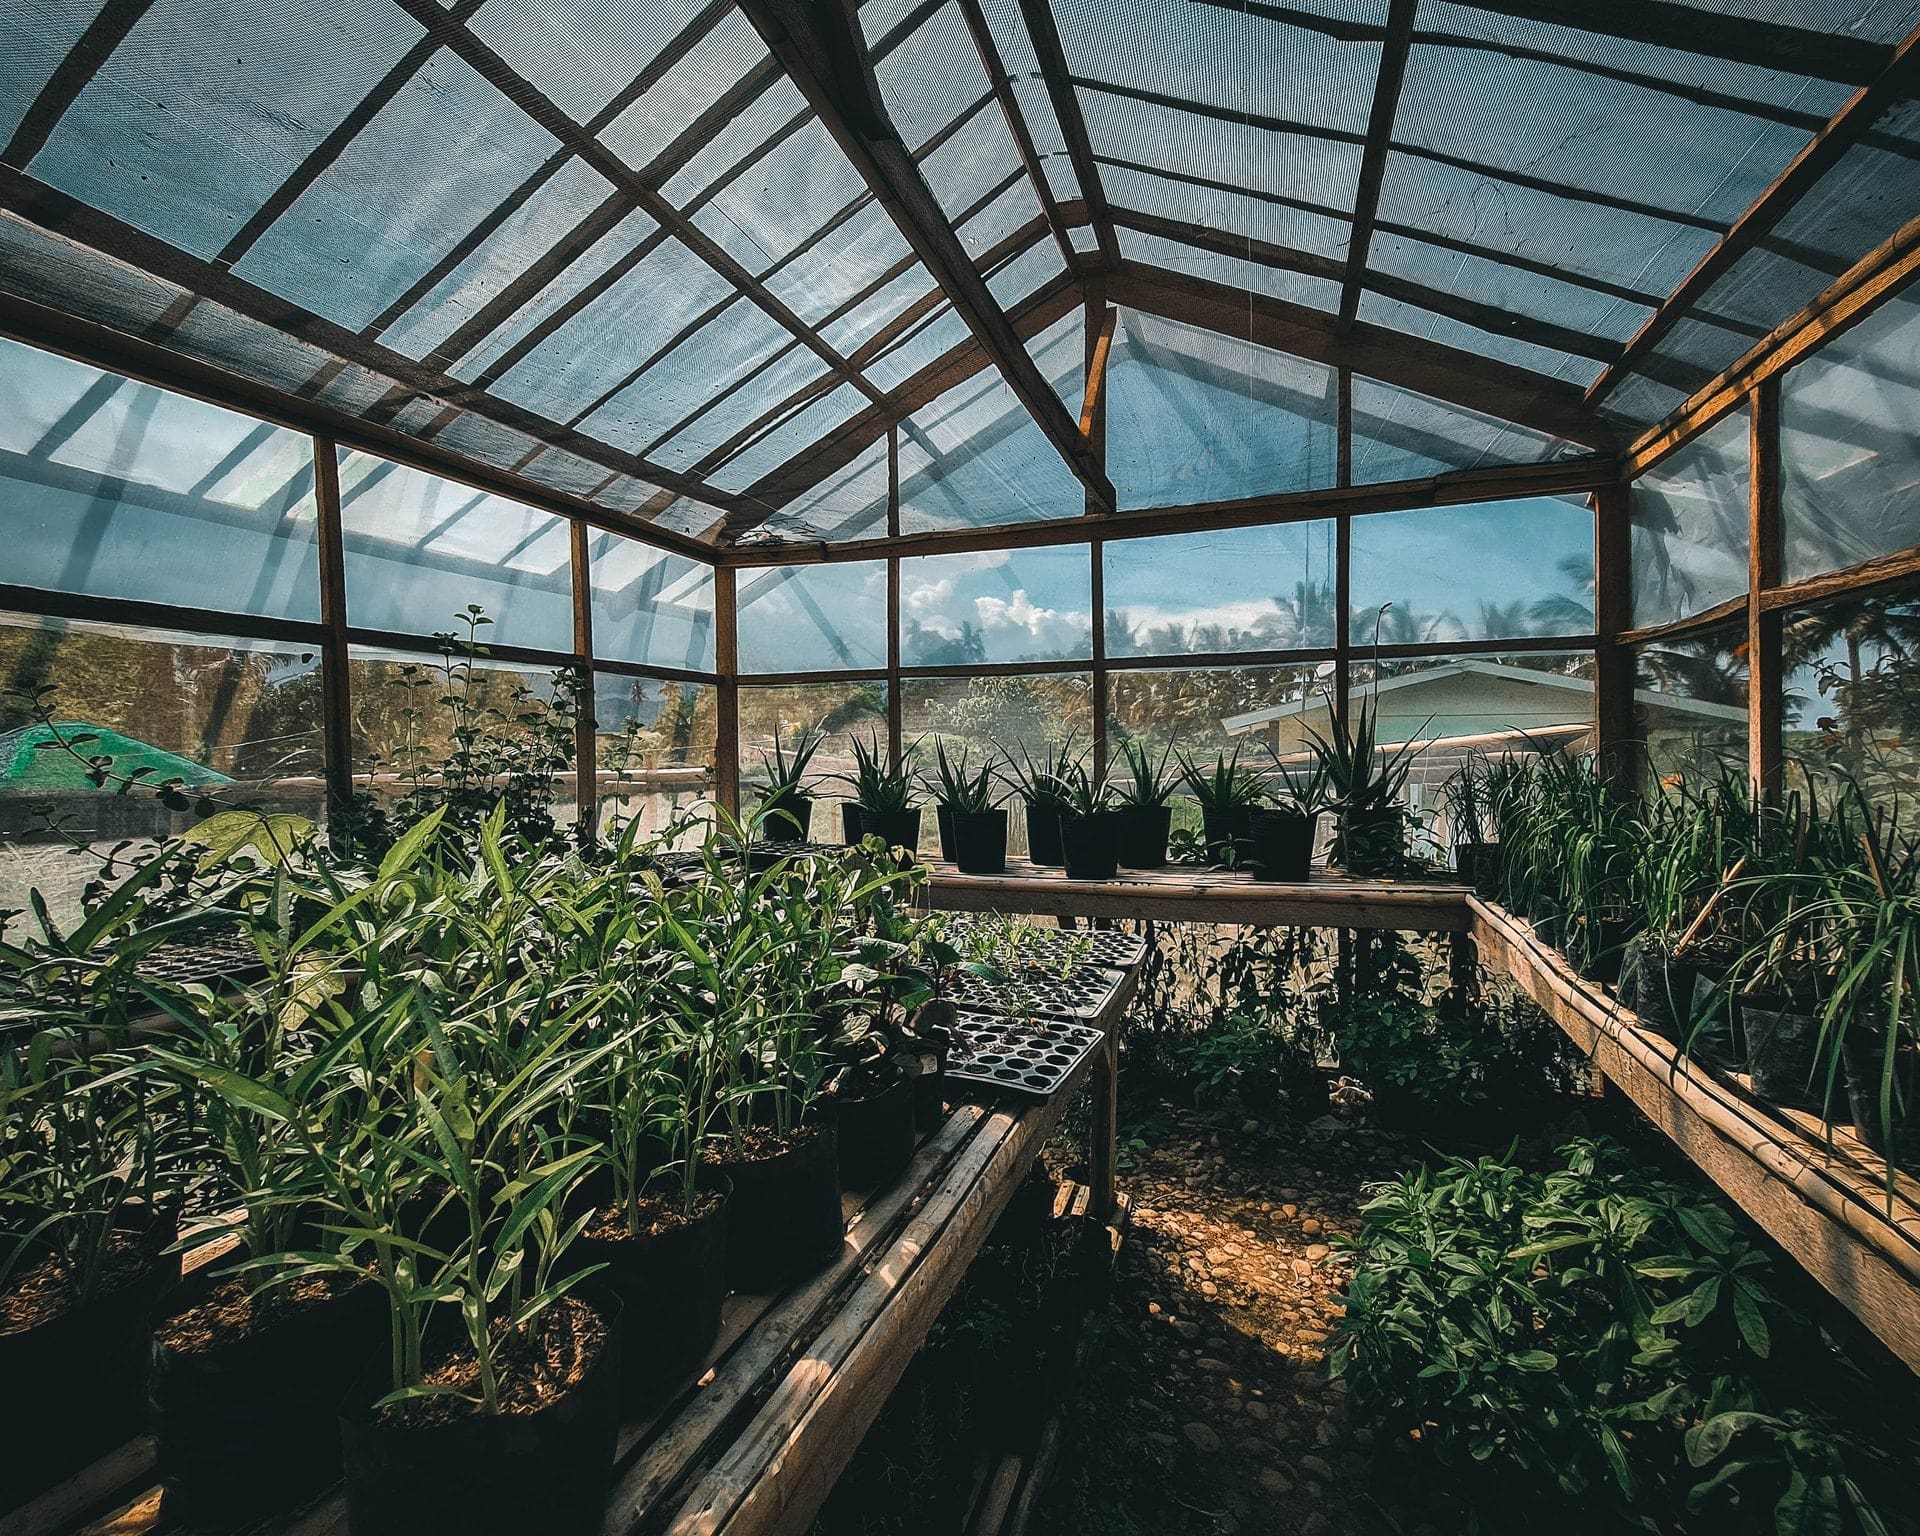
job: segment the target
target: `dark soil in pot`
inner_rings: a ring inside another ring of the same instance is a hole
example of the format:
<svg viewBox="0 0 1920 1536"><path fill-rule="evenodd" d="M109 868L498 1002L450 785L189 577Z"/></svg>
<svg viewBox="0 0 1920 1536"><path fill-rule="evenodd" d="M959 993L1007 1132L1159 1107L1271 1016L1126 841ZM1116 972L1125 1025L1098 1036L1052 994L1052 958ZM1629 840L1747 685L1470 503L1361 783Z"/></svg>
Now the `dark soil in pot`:
<svg viewBox="0 0 1920 1536"><path fill-rule="evenodd" d="M891 847L902 847L916 855L919 845L923 807L916 807L903 811L885 812L861 807L860 816L863 835L879 836Z"/></svg>
<svg viewBox="0 0 1920 1536"><path fill-rule="evenodd" d="M936 820L939 849L939 855L943 861L955 862L957 858L953 827L953 812L946 802L936 802Z"/></svg>
<svg viewBox="0 0 1920 1536"><path fill-rule="evenodd" d="M1055 804L1024 800L1030 861L1036 865L1057 866L1063 862L1060 828L1060 812Z"/></svg>
<svg viewBox="0 0 1920 1536"><path fill-rule="evenodd" d="M759 835L766 841L805 841L810 833L814 802L810 795L788 794L762 803L764 814Z"/></svg>
<svg viewBox="0 0 1920 1536"><path fill-rule="evenodd" d="M1117 874L1118 836L1117 815L1112 812L1097 812L1088 816L1065 811L1058 818L1064 867L1068 878L1086 880L1111 879Z"/></svg>
<svg viewBox="0 0 1920 1536"><path fill-rule="evenodd" d="M161 1298L179 1273L179 1256L158 1252L165 1240L145 1226L117 1235L95 1296L77 1304L52 1260L25 1261L0 1299L0 1510L8 1509L138 1434L145 1422L151 1324Z"/></svg>
<svg viewBox="0 0 1920 1536"><path fill-rule="evenodd" d="M896 1070L882 1083L872 1084L836 1098L839 1172L841 1187L866 1191L881 1189L895 1180L911 1159L916 1143L914 1081Z"/></svg>
<svg viewBox="0 0 1920 1536"><path fill-rule="evenodd" d="M962 873L997 874L1005 872L1006 862L1008 818L1005 808L995 807L979 812L951 811L947 813L952 832L953 850L950 856Z"/></svg>
<svg viewBox="0 0 1920 1536"><path fill-rule="evenodd" d="M843 842L849 846L859 844L863 835L862 812L857 802L845 801L840 806Z"/></svg>
<svg viewBox="0 0 1920 1536"><path fill-rule="evenodd" d="M710 1158L709 1164L732 1179L734 1188L729 1217L727 1276L732 1290L767 1291L827 1264L839 1253L844 1241L844 1223L841 1215L837 1128L830 1114L818 1124L800 1126L786 1140L763 1128L749 1130L743 1146Z"/></svg>
<svg viewBox="0 0 1920 1536"><path fill-rule="evenodd" d="M387 1337L385 1296L375 1283L330 1275L309 1278L255 1297L242 1277L190 1287L189 1302L153 1330L150 1418L170 1521L201 1529L232 1529L303 1501L340 1477L337 1406L370 1355L382 1349Z"/></svg>
<svg viewBox="0 0 1920 1536"><path fill-rule="evenodd" d="M1313 848L1318 816L1285 809L1262 808L1252 811L1249 824L1250 860L1255 877L1263 881L1304 882L1311 877Z"/></svg>
<svg viewBox="0 0 1920 1536"><path fill-rule="evenodd" d="M1251 807L1240 807L1223 809L1202 807L1203 838L1210 864L1218 866L1245 861L1248 849Z"/></svg>
<svg viewBox="0 0 1920 1536"><path fill-rule="evenodd" d="M1697 968L1687 960L1673 958L1652 945L1645 937L1629 940L1623 951L1616 992L1623 1006L1635 1012L1641 1027L1671 1041L1683 1042L1691 1013Z"/></svg>
<svg viewBox="0 0 1920 1536"><path fill-rule="evenodd" d="M1152 869L1166 866L1173 808L1162 805L1126 805L1115 813L1118 818L1117 862L1122 867L1137 869Z"/></svg>
<svg viewBox="0 0 1920 1536"><path fill-rule="evenodd" d="M1821 1092L1812 1082L1815 1048L1821 1031L1818 1014L1800 1008L1788 998L1744 993L1739 1000L1739 1016L1754 1093L1772 1103L1817 1111Z"/></svg>
<svg viewBox="0 0 1920 1536"><path fill-rule="evenodd" d="M425 1536L443 1531L468 1536L597 1536L602 1526L620 1417L621 1320L618 1301L586 1291L567 1296L552 1309L537 1346L518 1353L507 1365L507 1411L487 1416L454 1398L433 1398L381 1410L370 1406L386 1388L384 1357L339 1416L350 1536ZM444 1355L435 1375L454 1380L472 1373L470 1356Z"/></svg>
<svg viewBox="0 0 1920 1536"><path fill-rule="evenodd" d="M620 1375L622 1407L630 1413L656 1408L703 1357L717 1334L726 1293L731 1181L702 1168L692 1210L683 1209L678 1188L640 1198L636 1233L610 1208L568 1248L564 1261L575 1270L605 1264L590 1282L618 1297L625 1322Z"/></svg>

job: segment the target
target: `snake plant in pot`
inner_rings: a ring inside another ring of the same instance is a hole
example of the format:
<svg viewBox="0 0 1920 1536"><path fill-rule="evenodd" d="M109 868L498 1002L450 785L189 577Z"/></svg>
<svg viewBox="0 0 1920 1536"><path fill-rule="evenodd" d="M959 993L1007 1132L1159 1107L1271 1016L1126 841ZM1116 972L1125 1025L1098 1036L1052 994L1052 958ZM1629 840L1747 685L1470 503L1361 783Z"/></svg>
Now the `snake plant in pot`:
<svg viewBox="0 0 1920 1536"><path fill-rule="evenodd" d="M1231 754L1218 755L1210 769L1203 770L1184 754L1180 754L1181 777L1200 806L1208 862L1217 867L1235 867L1246 860L1252 810L1260 803L1264 792L1258 776L1240 762L1240 750L1237 746Z"/></svg>
<svg viewBox="0 0 1920 1536"><path fill-rule="evenodd" d="M825 732L817 728L803 729L790 749L783 745L777 726L771 752L762 754L762 765L768 781L762 788L756 816L761 834L770 841L804 841L810 834L814 803L810 765L824 741Z"/></svg>
<svg viewBox="0 0 1920 1536"><path fill-rule="evenodd" d="M943 856L965 873L996 874L1004 872L1007 842L1007 813L996 792L994 766L989 762L975 769L964 746L951 750L943 739L935 743L934 787L936 792Z"/></svg>
<svg viewBox="0 0 1920 1536"><path fill-rule="evenodd" d="M849 780L858 808L862 836L878 836L891 847L902 847L913 853L918 851L923 808L913 803L915 783L909 764L916 748L910 746L897 763L889 761L888 751L876 733L863 740L855 739L851 745L856 769Z"/></svg>
<svg viewBox="0 0 1920 1536"><path fill-rule="evenodd" d="M1127 777L1116 781L1118 801L1118 863L1125 868L1156 869L1165 866L1172 819L1171 798L1179 783L1179 774L1169 769L1172 753L1170 744L1155 757L1145 742L1130 739L1120 746Z"/></svg>
<svg viewBox="0 0 1920 1536"><path fill-rule="evenodd" d="M1111 879L1117 872L1119 840L1119 818L1114 805L1111 788L1104 775L1081 765L1074 768L1066 784L1066 796L1059 814L1062 861L1069 879Z"/></svg>
<svg viewBox="0 0 1920 1536"><path fill-rule="evenodd" d="M1410 812L1403 797L1425 724L1407 741L1394 745L1377 742L1378 698L1369 697L1354 701L1345 715L1333 711L1328 732L1306 729L1307 742L1325 773L1329 803L1338 818L1330 857L1353 876L1372 877L1396 873L1404 867L1409 857Z"/></svg>
<svg viewBox="0 0 1920 1536"><path fill-rule="evenodd" d="M1016 752L1001 749L1007 780L1022 802L1025 815L1030 861L1038 866L1059 866L1063 861L1060 834L1060 817L1068 799L1068 782L1081 765L1082 757L1075 744L1074 733L1069 729L1058 744L1046 744L1036 752L1021 743Z"/></svg>
<svg viewBox="0 0 1920 1536"><path fill-rule="evenodd" d="M1249 863L1257 880L1299 882L1310 878L1319 813L1326 803L1328 790L1324 765L1316 758L1306 770L1298 772L1274 756L1272 803L1254 808L1249 819Z"/></svg>

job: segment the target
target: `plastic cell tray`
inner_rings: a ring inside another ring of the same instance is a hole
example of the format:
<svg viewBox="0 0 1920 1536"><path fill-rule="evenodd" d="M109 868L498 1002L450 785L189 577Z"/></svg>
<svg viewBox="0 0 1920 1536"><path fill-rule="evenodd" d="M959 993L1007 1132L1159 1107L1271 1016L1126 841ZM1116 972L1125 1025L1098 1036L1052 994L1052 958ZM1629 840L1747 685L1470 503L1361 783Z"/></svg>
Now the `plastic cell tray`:
<svg viewBox="0 0 1920 1536"><path fill-rule="evenodd" d="M1048 1096L1067 1082L1080 1064L1103 1042L1102 1032L1073 1019L1057 1016L1015 1017L965 1011L959 1016L945 1066L945 1077L1031 1095Z"/></svg>
<svg viewBox="0 0 1920 1536"><path fill-rule="evenodd" d="M961 1008L1011 1015L1034 1013L1065 1016L1088 1020L1098 1016L1124 978L1121 973L1093 967L1082 967L1064 976L1032 970L997 982L961 968L950 991L954 1002Z"/></svg>

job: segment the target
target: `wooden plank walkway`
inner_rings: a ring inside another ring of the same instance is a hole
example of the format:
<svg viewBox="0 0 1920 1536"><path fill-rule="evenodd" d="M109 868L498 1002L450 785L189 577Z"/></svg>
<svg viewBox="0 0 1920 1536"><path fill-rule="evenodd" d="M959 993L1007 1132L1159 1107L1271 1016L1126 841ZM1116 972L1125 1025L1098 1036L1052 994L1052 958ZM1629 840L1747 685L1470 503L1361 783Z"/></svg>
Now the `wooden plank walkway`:
<svg viewBox="0 0 1920 1536"><path fill-rule="evenodd" d="M931 859L923 898L932 908L1081 918L1146 919L1254 926L1292 926L1464 933L1472 927L1468 886L1437 881L1358 880L1322 870L1307 882L1264 882L1242 872L1179 867L1146 871L1125 870L1111 880L1069 880L1061 869L1010 859L1005 875L965 875L950 863Z"/></svg>
<svg viewBox="0 0 1920 1536"><path fill-rule="evenodd" d="M1530 926L1495 904L1472 899L1474 938L1486 963L1505 973L1548 1012L1602 1073L1738 1205L1773 1236L1823 1286L1910 1367L1920 1372L1920 1181L1896 1173L1890 1197L1884 1162L1841 1129L1828 1139L1816 1117L1775 1109L1748 1096L1741 1078L1713 1072L1680 1056L1674 1044L1647 1030L1604 989L1582 980L1559 953L1535 939Z"/></svg>

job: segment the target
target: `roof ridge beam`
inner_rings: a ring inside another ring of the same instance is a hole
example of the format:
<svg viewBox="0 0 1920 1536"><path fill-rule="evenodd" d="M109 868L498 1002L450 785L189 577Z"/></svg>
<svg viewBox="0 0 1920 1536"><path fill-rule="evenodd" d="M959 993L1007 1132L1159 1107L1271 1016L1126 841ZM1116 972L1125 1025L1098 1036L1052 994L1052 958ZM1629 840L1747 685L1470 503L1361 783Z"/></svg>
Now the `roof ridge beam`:
<svg viewBox="0 0 1920 1536"><path fill-rule="evenodd" d="M1115 494L1090 444L1028 352L974 264L887 113L851 0L830 0L817 6L805 0L741 0L742 8L920 258L1023 405L1097 505L1111 509ZM883 399L868 385L869 399Z"/></svg>

